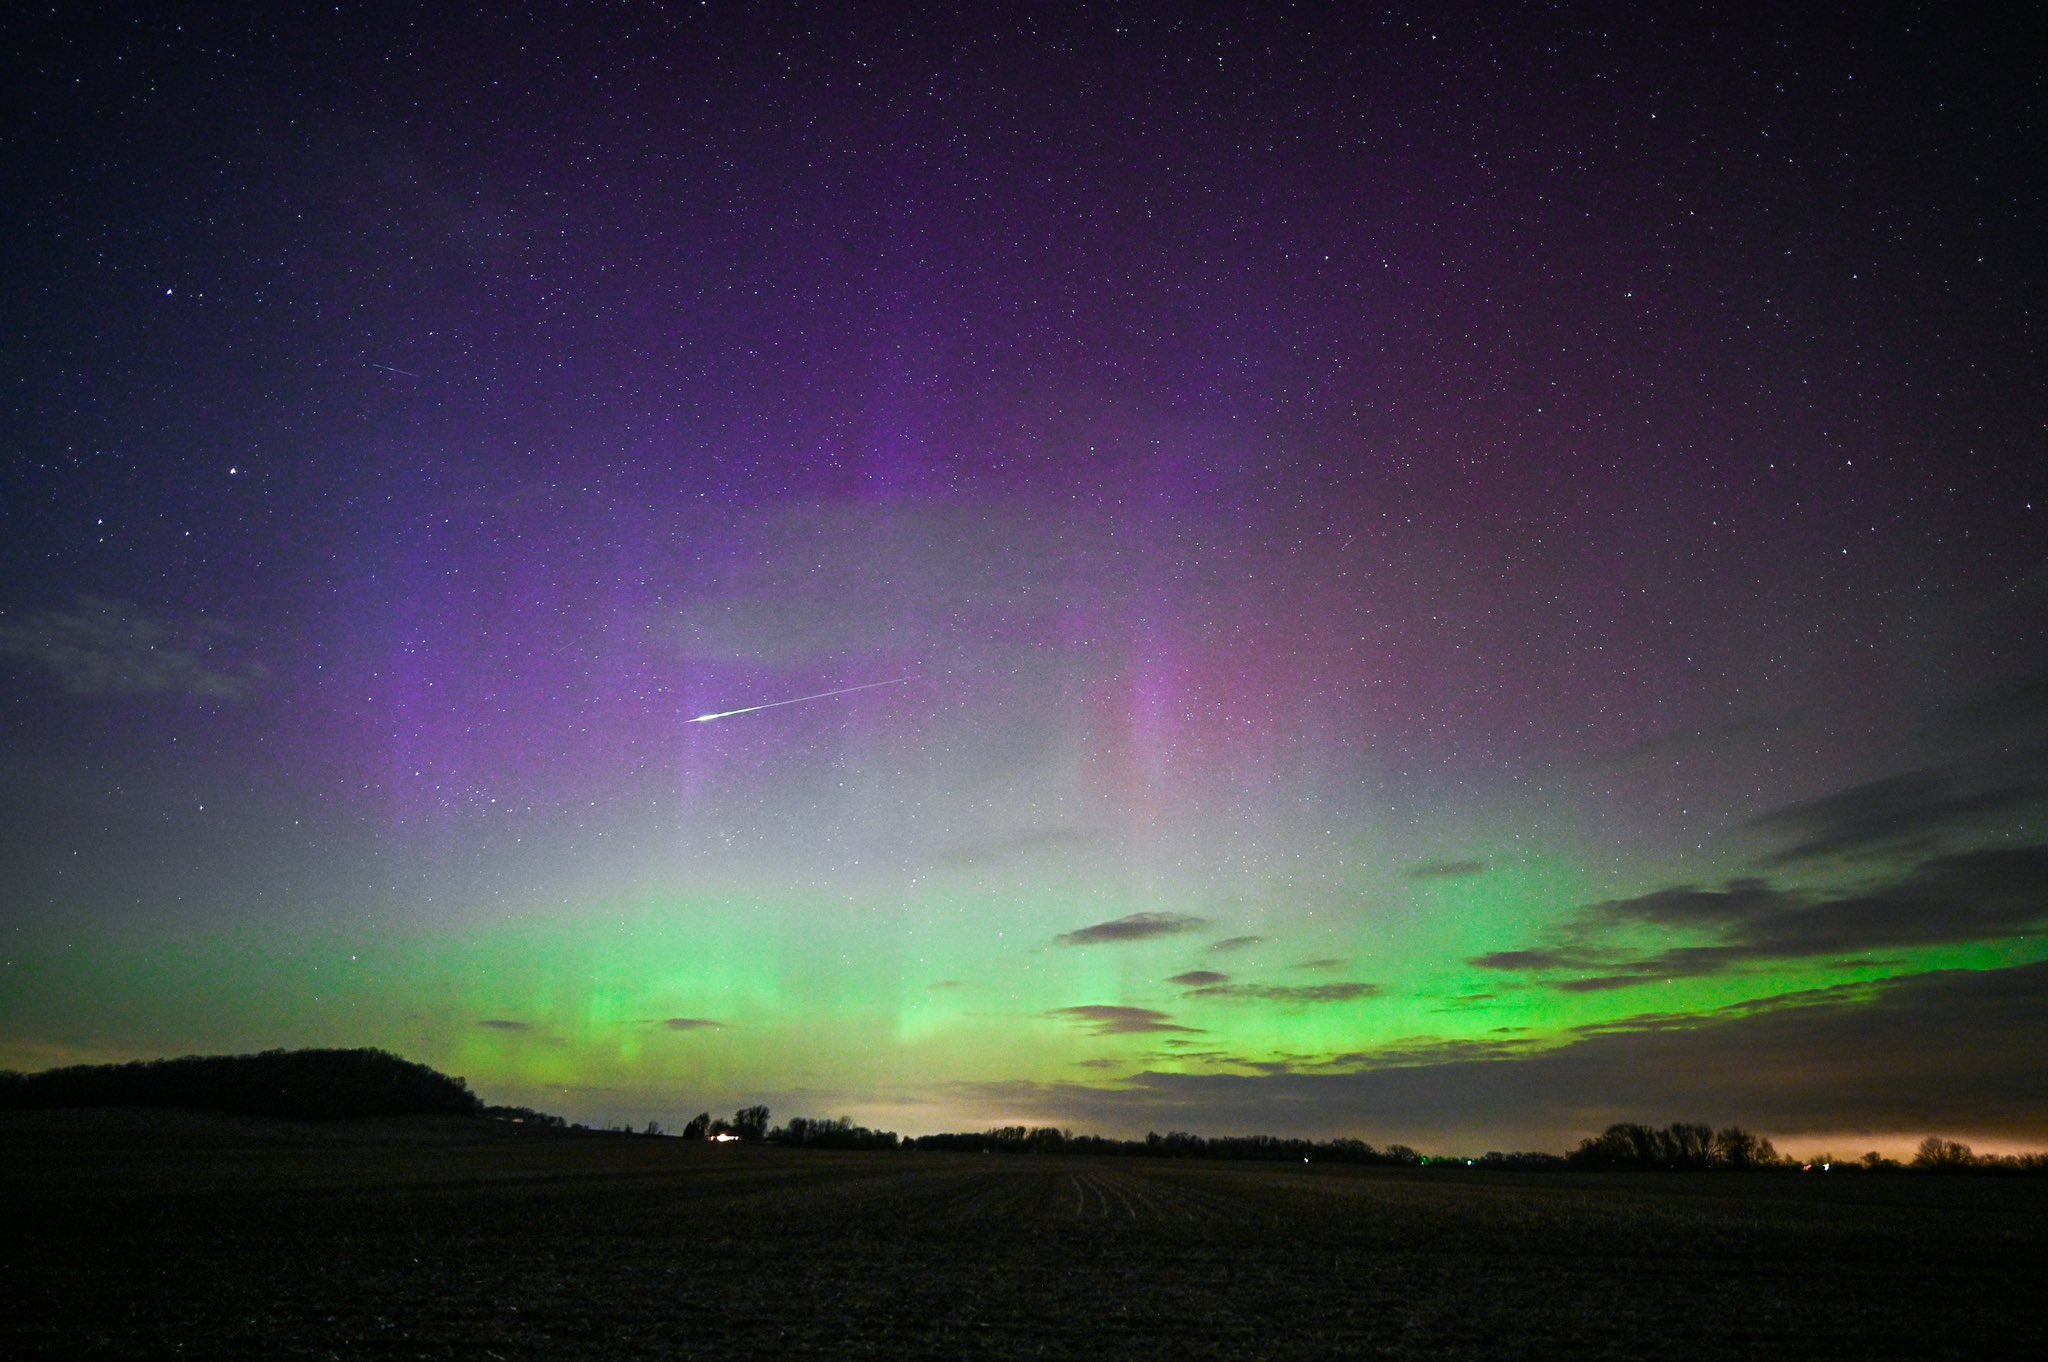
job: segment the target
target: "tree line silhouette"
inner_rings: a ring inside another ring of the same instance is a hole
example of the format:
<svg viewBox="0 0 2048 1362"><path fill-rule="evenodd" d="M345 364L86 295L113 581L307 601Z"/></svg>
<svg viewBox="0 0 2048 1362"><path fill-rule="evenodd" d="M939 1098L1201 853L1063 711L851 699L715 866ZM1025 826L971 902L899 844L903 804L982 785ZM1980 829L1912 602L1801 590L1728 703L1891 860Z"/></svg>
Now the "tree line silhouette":
<svg viewBox="0 0 2048 1362"><path fill-rule="evenodd" d="M2048 1174L2048 1153L1978 1154L1961 1141L1929 1136L1906 1163L1873 1152L1842 1162L1825 1153L1804 1162L1783 1157L1767 1139L1736 1127L1678 1122L1659 1127L1625 1121L1584 1139L1569 1154L1489 1152L1475 1159L1427 1156L1402 1143L1381 1148L1354 1138L1315 1140L1259 1135L1206 1137L1178 1130L1129 1140L1021 1125L904 1138L855 1124L850 1118L795 1117L772 1129L767 1105L751 1105L724 1119L701 1112L679 1132L684 1140L725 1140L823 1150L904 1150L1006 1154L1067 1154L1402 1166L1451 1165L1542 1170L1682 1171L1804 1169ZM258 1116L315 1120L424 1114L486 1117L547 1130L586 1131L590 1128L523 1106L486 1106L465 1082L378 1048L285 1050L65 1067L33 1073L0 1071L0 1111L108 1106L199 1109ZM662 1136L660 1122L649 1121L639 1133L618 1125L614 1133Z"/></svg>
<svg viewBox="0 0 2048 1362"><path fill-rule="evenodd" d="M1568 1165L1583 1168L1656 1170L1757 1169L1777 1166L1784 1162L1770 1141L1733 1126L1715 1130L1706 1124L1678 1122L1658 1128L1629 1122L1612 1125L1600 1135L1585 1139L1565 1158Z"/></svg>
<svg viewBox="0 0 2048 1362"><path fill-rule="evenodd" d="M1587 1138L1560 1163L1573 1168L1674 1171L1724 1169L1744 1171L1768 1169L1953 1172L2048 1173L2048 1152L2004 1155L1978 1154L1963 1142L1931 1136L1922 1141L1910 1162L1900 1162L1873 1150L1852 1161L1837 1160L1825 1152L1803 1161L1786 1158L1767 1140L1731 1126L1716 1131L1701 1123L1675 1123L1658 1129L1630 1122L1610 1126L1601 1135Z"/></svg>
<svg viewBox="0 0 2048 1362"><path fill-rule="evenodd" d="M681 1138L695 1141L729 1138L749 1143L759 1143L768 1138L769 1108L763 1104L740 1108L730 1120L712 1118L708 1113L702 1113L688 1122L681 1133ZM661 1134L658 1123L650 1122L647 1134Z"/></svg>
<svg viewBox="0 0 2048 1362"><path fill-rule="evenodd" d="M894 1150L902 1146L897 1132L871 1129L853 1123L848 1117L841 1117L825 1120L796 1117L768 1134L768 1142L802 1148L866 1150Z"/></svg>
<svg viewBox="0 0 2048 1362"><path fill-rule="evenodd" d="M830 1119L794 1117L780 1127L769 1128L770 1109L763 1104L742 1108L729 1120L702 1113L688 1121L680 1133L682 1140L701 1141L728 1138L746 1143L763 1143L795 1148L850 1150L893 1150L902 1147L896 1132L872 1130L855 1124L846 1116ZM650 1121L641 1134L658 1136L663 1132L658 1122Z"/></svg>
<svg viewBox="0 0 2048 1362"><path fill-rule="evenodd" d="M1660 1127L1620 1122L1583 1141L1569 1154L1491 1151L1474 1158L1425 1155L1402 1143L1379 1148L1358 1139L1307 1140L1260 1135L1207 1138L1185 1132L1149 1133L1141 1140L1120 1140L1046 1127L1006 1126L983 1131L924 1135L902 1142L906 1149L999 1154L1074 1154L1287 1162L1307 1161L1407 1167L1452 1166L1551 1171L1746 1171L1839 1169L1869 1172L1910 1171L2048 1174L2048 1152L2007 1155L1975 1154L1967 1144L1934 1136L1923 1141L1911 1162L1894 1161L1874 1151L1848 1163L1824 1153L1804 1162L1780 1155L1770 1140L1733 1125L1716 1129L1704 1123L1679 1122Z"/></svg>
<svg viewBox="0 0 2048 1362"><path fill-rule="evenodd" d="M906 1142L908 1149L982 1153L1074 1154L1294 1162L1304 1160L1365 1164L1418 1165L1430 1161L1410 1147L1397 1144L1383 1150L1361 1140L1346 1138L1318 1141L1262 1135L1206 1137L1186 1132L1149 1133L1141 1140L1122 1140L1047 1127L1007 1126L974 1133L943 1133L916 1137Z"/></svg>

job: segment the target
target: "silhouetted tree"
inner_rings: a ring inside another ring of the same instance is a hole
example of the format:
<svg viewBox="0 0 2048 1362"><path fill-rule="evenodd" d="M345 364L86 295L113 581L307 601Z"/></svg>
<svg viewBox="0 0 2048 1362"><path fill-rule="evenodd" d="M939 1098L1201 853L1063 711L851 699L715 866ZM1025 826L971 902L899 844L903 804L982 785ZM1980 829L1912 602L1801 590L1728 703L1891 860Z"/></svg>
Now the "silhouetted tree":
<svg viewBox="0 0 2048 1362"><path fill-rule="evenodd" d="M1673 1169L1702 1170L1713 1166L1713 1131L1707 1124L1682 1122L1669 1125L1664 1130L1665 1166Z"/></svg>
<svg viewBox="0 0 2048 1362"><path fill-rule="evenodd" d="M743 1108L736 1113L731 1125L732 1132L740 1136L743 1141L758 1143L764 1140L768 1130L770 1111L766 1105L756 1105Z"/></svg>
<svg viewBox="0 0 2048 1362"><path fill-rule="evenodd" d="M895 1132L871 1130L853 1123L850 1118L843 1116L830 1120L794 1117L785 1125L770 1132L767 1141L792 1147L851 1150L893 1149L899 1146L899 1138Z"/></svg>
<svg viewBox="0 0 2048 1362"><path fill-rule="evenodd" d="M1566 1160L1561 1156L1547 1153L1522 1151L1507 1153L1489 1151L1477 1161L1480 1166L1490 1168L1551 1170L1565 1166Z"/></svg>
<svg viewBox="0 0 2048 1362"><path fill-rule="evenodd" d="M1734 1170L1746 1170L1769 1167L1779 1163L1779 1156L1769 1140L1753 1135L1739 1127L1731 1126L1718 1131L1713 1135L1712 1152L1712 1166Z"/></svg>
<svg viewBox="0 0 2048 1362"><path fill-rule="evenodd" d="M712 1120L707 1112L692 1118L683 1129L681 1139L701 1141L706 1138Z"/></svg>
<svg viewBox="0 0 2048 1362"><path fill-rule="evenodd" d="M1585 1138L1566 1160L1574 1166L1607 1169L1686 1170L1768 1167L1779 1160L1769 1141L1730 1126L1718 1132L1701 1123L1675 1123L1659 1128L1630 1122L1611 1125L1600 1136Z"/></svg>
<svg viewBox="0 0 2048 1362"><path fill-rule="evenodd" d="M1975 1167L1977 1161L1975 1154L1967 1144L1930 1135L1919 1145L1912 1166L1917 1169L1933 1171L1953 1171Z"/></svg>
<svg viewBox="0 0 2048 1362"><path fill-rule="evenodd" d="M1299 1162L1303 1160L1357 1164L1422 1163L1422 1155L1401 1145L1383 1152L1362 1141L1345 1137L1324 1142L1259 1135L1207 1138L1187 1132L1149 1133L1141 1140L1118 1140L1048 1127L1005 1126L976 1133L950 1133L920 1136L908 1142L910 1149L962 1152L1011 1153L1054 1153Z"/></svg>

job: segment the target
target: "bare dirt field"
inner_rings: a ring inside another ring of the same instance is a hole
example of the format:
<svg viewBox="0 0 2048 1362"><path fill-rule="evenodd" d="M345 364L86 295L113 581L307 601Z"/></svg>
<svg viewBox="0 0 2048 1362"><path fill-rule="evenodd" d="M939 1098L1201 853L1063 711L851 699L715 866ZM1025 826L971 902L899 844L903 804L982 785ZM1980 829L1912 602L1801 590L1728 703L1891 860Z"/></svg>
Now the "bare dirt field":
<svg viewBox="0 0 2048 1362"><path fill-rule="evenodd" d="M1553 1174L1017 1156L810 1153L624 1137L524 1138L463 1121L316 1126L95 1112L0 1121L0 1355L57 1358L642 1358L715 1356L1237 1358L1987 1358L2048 1356L2037 1265L2048 1260L2048 1179L1848 1174Z"/></svg>

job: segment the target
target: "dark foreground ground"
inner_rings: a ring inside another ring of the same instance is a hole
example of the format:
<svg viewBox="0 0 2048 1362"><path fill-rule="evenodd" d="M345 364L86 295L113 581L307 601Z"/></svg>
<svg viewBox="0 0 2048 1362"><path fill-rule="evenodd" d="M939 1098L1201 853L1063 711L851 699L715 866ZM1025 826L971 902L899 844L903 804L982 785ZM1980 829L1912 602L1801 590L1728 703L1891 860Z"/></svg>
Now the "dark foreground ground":
<svg viewBox="0 0 2048 1362"><path fill-rule="evenodd" d="M1159 1358L1981 1359L2048 1356L2038 1273L2048 1254L2048 1179L1852 1175L1553 1175L1151 1161L715 1149L668 1140L519 1138L466 1121L326 1127L82 1113L0 1118L0 1357L609 1359L674 1357Z"/></svg>

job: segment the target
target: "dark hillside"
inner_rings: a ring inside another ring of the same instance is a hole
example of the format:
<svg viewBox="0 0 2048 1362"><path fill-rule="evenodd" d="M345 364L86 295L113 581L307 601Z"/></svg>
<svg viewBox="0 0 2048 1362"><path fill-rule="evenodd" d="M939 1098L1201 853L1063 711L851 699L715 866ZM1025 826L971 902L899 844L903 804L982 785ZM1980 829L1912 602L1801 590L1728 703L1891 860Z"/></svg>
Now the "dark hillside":
<svg viewBox="0 0 2048 1362"><path fill-rule="evenodd" d="M466 1115L483 1112L483 1104L462 1080L377 1049L312 1049L231 1056L196 1056L110 1065L65 1067L31 1074L0 1072L0 1111L114 1106L180 1108L307 1120L435 1114Z"/></svg>

